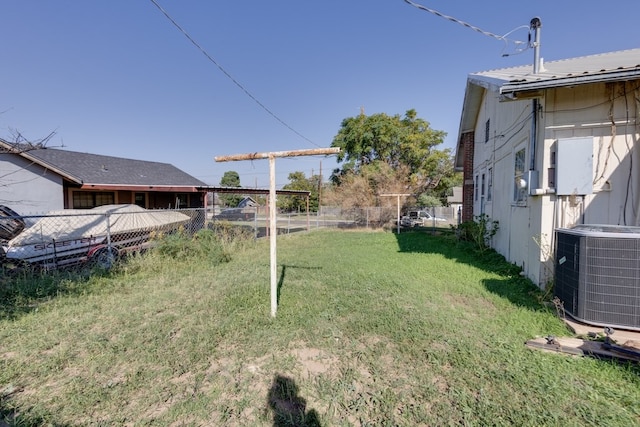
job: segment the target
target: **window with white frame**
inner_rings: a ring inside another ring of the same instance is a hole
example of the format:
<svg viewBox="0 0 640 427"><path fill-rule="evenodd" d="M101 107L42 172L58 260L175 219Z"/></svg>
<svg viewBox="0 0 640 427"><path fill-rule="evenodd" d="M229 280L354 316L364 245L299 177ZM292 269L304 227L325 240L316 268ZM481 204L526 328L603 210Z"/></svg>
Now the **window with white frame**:
<svg viewBox="0 0 640 427"><path fill-rule="evenodd" d="M515 152L514 159L514 199L513 199L515 203L524 203L526 200L526 185L523 185L524 181L525 165L525 157L526 153L524 148L523 148Z"/></svg>
<svg viewBox="0 0 640 427"><path fill-rule="evenodd" d="M492 193L493 173L493 168L489 168L488 170L487 183L487 201L491 201L492 197Z"/></svg>
<svg viewBox="0 0 640 427"><path fill-rule="evenodd" d="M551 150L550 155L550 166L547 170L547 174L548 186L550 188L555 188L556 184L556 152Z"/></svg>
<svg viewBox="0 0 640 427"><path fill-rule="evenodd" d="M479 181L479 177L477 174L475 177L474 194L474 200L477 201L478 201L478 193Z"/></svg>

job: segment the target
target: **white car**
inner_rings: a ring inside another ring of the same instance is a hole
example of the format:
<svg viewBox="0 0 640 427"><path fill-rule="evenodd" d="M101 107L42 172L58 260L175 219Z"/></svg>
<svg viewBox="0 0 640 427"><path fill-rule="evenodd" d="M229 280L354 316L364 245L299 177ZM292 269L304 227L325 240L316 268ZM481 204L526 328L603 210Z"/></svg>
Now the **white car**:
<svg viewBox="0 0 640 427"><path fill-rule="evenodd" d="M430 213L426 211L422 210L411 210L404 216L401 219L400 225L405 227L426 226L432 225L434 222L439 223L448 221L445 218L435 217Z"/></svg>

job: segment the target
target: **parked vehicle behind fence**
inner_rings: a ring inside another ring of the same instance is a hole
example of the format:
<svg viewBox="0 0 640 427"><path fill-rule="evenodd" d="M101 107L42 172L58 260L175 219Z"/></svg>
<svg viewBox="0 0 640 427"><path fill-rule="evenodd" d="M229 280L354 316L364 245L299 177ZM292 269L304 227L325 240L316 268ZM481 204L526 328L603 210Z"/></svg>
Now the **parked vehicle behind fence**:
<svg viewBox="0 0 640 427"><path fill-rule="evenodd" d="M147 210L136 205L107 205L87 210L71 209L53 212L41 217L31 226L21 231L3 244L4 263L19 263L41 267L48 270L79 264L91 261L108 269L118 257L128 252L146 249L153 243L154 237L174 232L183 227L191 220L189 216L177 211ZM7 228L6 224L17 219L5 217L0 220L0 228Z"/></svg>
<svg viewBox="0 0 640 427"><path fill-rule="evenodd" d="M219 213L219 214L214 216L214 219L218 220L241 221L254 221L256 216L256 208L227 208Z"/></svg>
<svg viewBox="0 0 640 427"><path fill-rule="evenodd" d="M412 210L408 211L406 215L401 217L400 225L404 227L426 226L431 225L435 222L437 225L447 221L445 218L435 217L429 212L424 210Z"/></svg>

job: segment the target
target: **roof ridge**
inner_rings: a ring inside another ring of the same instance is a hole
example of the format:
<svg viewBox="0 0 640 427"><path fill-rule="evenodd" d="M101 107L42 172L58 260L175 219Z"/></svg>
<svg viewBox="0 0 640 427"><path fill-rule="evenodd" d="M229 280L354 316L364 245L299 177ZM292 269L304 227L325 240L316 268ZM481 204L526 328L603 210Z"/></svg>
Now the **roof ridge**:
<svg viewBox="0 0 640 427"><path fill-rule="evenodd" d="M636 67L640 66L640 47L638 48L633 48L607 52L602 52L594 54L584 55L553 60L544 60L544 66L552 66L555 64L559 64L591 58L599 58L609 56L618 55L635 51L637 51L639 55L639 59ZM507 70L529 69L533 70L533 66L532 62L527 64L510 66L474 72L470 75L479 75L487 73L497 72ZM530 74L534 74L532 70ZM540 74L544 72L543 70Z"/></svg>

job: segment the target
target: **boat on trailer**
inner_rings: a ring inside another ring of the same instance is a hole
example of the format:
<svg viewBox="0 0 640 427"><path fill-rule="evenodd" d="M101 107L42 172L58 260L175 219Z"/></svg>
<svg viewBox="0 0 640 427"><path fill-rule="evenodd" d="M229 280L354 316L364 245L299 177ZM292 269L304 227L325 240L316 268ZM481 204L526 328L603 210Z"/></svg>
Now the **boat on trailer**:
<svg viewBox="0 0 640 427"><path fill-rule="evenodd" d="M50 212L46 215L41 217L32 225L7 242L3 248L7 262L22 263L40 267L47 270L70 266L92 261L108 269L115 259L128 252L144 250L152 245L158 237L178 231L187 225L191 218L184 213L168 210L148 210L133 204L106 205L90 209L70 209Z"/></svg>

